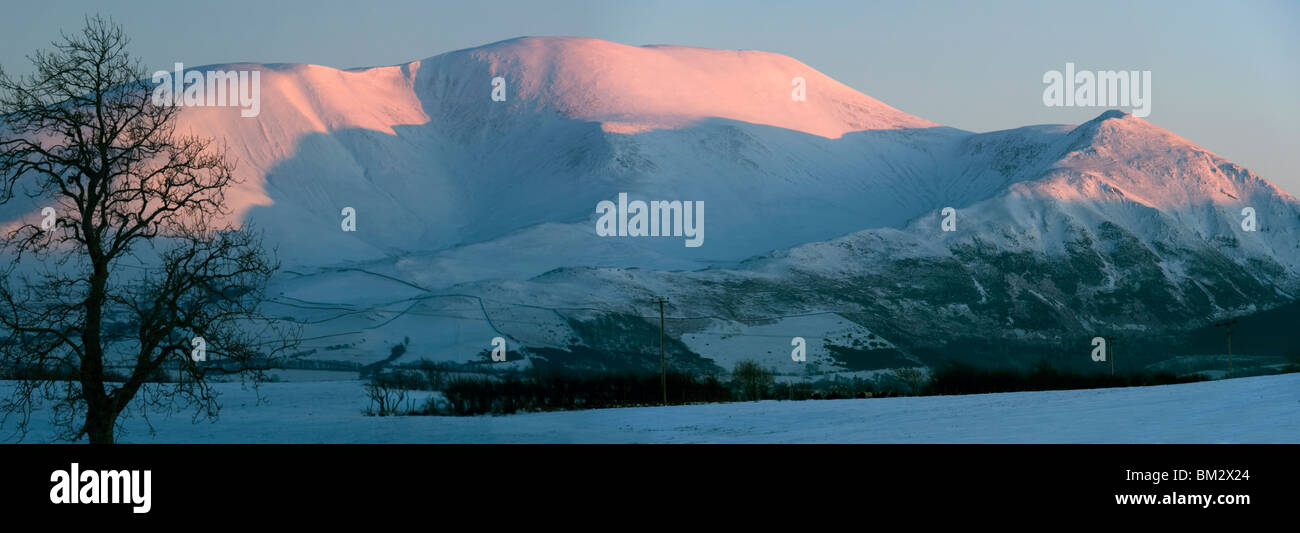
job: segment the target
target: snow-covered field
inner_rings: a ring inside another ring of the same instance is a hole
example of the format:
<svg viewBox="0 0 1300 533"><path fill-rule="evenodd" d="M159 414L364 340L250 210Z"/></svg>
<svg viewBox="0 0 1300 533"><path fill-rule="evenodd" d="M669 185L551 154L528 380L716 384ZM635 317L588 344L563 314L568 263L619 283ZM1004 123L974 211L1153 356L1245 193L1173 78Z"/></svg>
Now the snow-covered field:
<svg viewBox="0 0 1300 533"><path fill-rule="evenodd" d="M1157 387L1013 393L960 396L791 402L787 401L614 409L474 417L368 417L361 413L366 404L359 381L269 383L261 386L262 403L237 384L221 384L223 409L219 421L192 423L188 415L152 418L157 434L152 436L139 416L128 419L122 442L172 443L863 443L1300 443L1300 373ZM54 435L50 428L36 424L23 442L47 442ZM11 426L4 426L4 441L15 441ZM6 394L13 385L5 382L0 387Z"/></svg>

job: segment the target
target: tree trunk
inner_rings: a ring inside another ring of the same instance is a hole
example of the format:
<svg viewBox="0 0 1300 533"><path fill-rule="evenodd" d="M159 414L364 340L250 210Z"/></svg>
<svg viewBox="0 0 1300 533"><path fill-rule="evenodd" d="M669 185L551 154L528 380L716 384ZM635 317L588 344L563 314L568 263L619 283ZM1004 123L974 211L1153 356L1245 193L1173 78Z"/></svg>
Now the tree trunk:
<svg viewBox="0 0 1300 533"><path fill-rule="evenodd" d="M84 428L90 444L114 444L114 426L118 414L109 402L87 402L86 420Z"/></svg>
<svg viewBox="0 0 1300 533"><path fill-rule="evenodd" d="M82 337L84 349L80 377L82 392L87 408L84 429L91 444L113 444L113 431L117 414L117 409L112 400L105 392L104 387L103 348L101 342L101 324L108 274L106 261L102 260L97 243L91 243L90 247L93 269L90 279L89 293L85 303L86 313L86 322Z"/></svg>

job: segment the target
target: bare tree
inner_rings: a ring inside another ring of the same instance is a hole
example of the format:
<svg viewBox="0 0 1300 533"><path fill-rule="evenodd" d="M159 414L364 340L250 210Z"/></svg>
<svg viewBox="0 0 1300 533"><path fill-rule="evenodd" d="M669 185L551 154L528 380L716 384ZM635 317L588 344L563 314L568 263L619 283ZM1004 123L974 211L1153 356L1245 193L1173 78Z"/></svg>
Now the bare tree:
<svg viewBox="0 0 1300 533"><path fill-rule="evenodd" d="M195 406L195 418L215 417L219 408L207 376L215 370L257 372L296 344L296 330L258 313L265 284L278 265L265 253L258 233L232 222L223 193L235 183L232 161L208 139L179 135L174 128L179 107L155 104L141 65L127 53L128 40L119 26L98 16L88 18L80 34L64 34L51 51L35 53L32 74L13 78L0 69L0 207L27 214L3 229L0 250L6 260L0 280L0 368L19 384L0 405L6 419L16 417L24 435L34 410L43 401L53 401L52 418L64 438L111 444L120 429L119 416L131 405L146 417L150 411Z"/></svg>
<svg viewBox="0 0 1300 533"><path fill-rule="evenodd" d="M910 395L919 395L925 392L927 387L931 381L930 375L921 367L904 367L893 369L890 373L891 377L899 383L906 389L906 393Z"/></svg>
<svg viewBox="0 0 1300 533"><path fill-rule="evenodd" d="M370 401L370 407L364 411L367 415L378 416L396 416L408 413L413 410L408 397L409 391L420 388L419 377L415 374L402 371L391 373L383 373L375 375L364 387L365 394Z"/></svg>
<svg viewBox="0 0 1300 533"><path fill-rule="evenodd" d="M775 374L773 370L766 369L756 362L751 360L744 360L737 363L733 368L732 377L733 381L740 391L745 400L756 401L766 399L775 382Z"/></svg>

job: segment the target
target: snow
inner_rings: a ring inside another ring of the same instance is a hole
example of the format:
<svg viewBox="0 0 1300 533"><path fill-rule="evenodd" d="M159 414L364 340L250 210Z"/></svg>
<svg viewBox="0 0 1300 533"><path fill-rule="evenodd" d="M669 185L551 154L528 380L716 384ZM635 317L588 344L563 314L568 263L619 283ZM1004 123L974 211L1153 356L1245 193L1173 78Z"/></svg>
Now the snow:
<svg viewBox="0 0 1300 533"><path fill-rule="evenodd" d="M873 335L870 330L831 312L812 312L803 315L778 319L769 323L752 326L734 322L715 322L702 330L681 334L680 338L692 351L707 355L724 369L731 369L742 360L761 360L764 367L773 368L780 374L803 376L810 364L830 370L836 362L824 344L829 343L839 346L863 350L894 348L888 342ZM791 356L793 338L805 336L805 362L796 362Z"/></svg>
<svg viewBox="0 0 1300 533"><path fill-rule="evenodd" d="M218 421L193 423L186 414L151 418L157 433L151 436L139 416L128 420L123 442L152 443L1204 443L1300 443L1300 373L1165 386L951 396L809 401L775 401L660 407L629 408L469 417L372 417L361 414L366 405L360 381L271 382L260 386L263 404L236 383L218 384L224 406ZM53 436L50 428L37 424L24 442L45 442ZM12 441L11 426L3 426L5 441ZM8 393L11 381L0 385Z"/></svg>
<svg viewBox="0 0 1300 533"><path fill-rule="evenodd" d="M575 336L566 322L585 310L647 315L652 297L670 295L668 333L725 367L742 358L759 357L794 374L788 337L806 337L811 361L825 361L824 340L869 333L853 316L871 296L893 311L890 322L914 321L919 315L972 314L966 301L936 309L880 289L828 301L807 296L859 278L905 260L952 259L954 246L968 245L1056 260L1078 236L1097 242L1099 225L1114 225L1143 243L1232 261L1276 290L1279 302L1300 287L1300 202L1266 180L1140 118L1111 110L1084 124L1033 126L977 135L906 114L780 54L667 46L631 46L594 39L529 37L499 42L394 66L344 70L312 65L240 64L204 68L262 71L261 115L248 120L231 108L185 108L180 129L218 137L238 159L244 186L230 197L234 212L266 230L286 268L272 283L267 313L304 322L304 347L314 359L370 363L386 358L394 344L409 341L408 359L468 361L501 335L516 346L565 348ZM700 248L683 247L680 239L600 238L594 232L594 206L623 192L639 200L701 201L707 204L707 242ZM1162 254L1159 268L1178 286L1192 271L1221 271L1226 263L1199 264L1177 254ZM21 200L0 208L0 221L36 215L39 205ZM1243 205L1256 209L1262 231L1244 232L1239 224ZM970 279L981 303L996 299L1003 288ZM940 209L956 208L958 232L939 232ZM340 231L340 209L356 207L357 232ZM490 101L490 79L507 78L507 101ZM805 78L808 101L790 100L791 77ZM1105 261L1106 279L1096 289L1114 288L1124 271ZM772 317L832 311L840 314L765 322ZM1028 291L1051 306L1064 305L1057 295ZM672 320L673 316L721 316L716 322ZM804 285L809 275L835 282L819 288ZM885 340L901 347L912 338Z"/></svg>
<svg viewBox="0 0 1300 533"><path fill-rule="evenodd" d="M575 224L585 231L596 202L622 192L651 199L707 201L710 212L728 213L733 223L713 222L709 246L695 253L667 248L673 255L658 261L654 242L614 250L620 263L645 267L677 265L684 254L692 261L732 260L782 247L829 238L863 228L848 208L877 196L869 224L900 224L921 210L914 200L894 208L880 192L904 189L873 176L899 168L919 175L927 153L915 154L890 132L921 131L942 139L957 131L900 111L836 81L794 59L775 53L666 46L632 46L589 38L527 37L452 52L396 66L343 70L314 65L249 63L200 67L204 70L261 70L261 115L244 119L233 108L183 108L178 130L213 137L229 147L244 185L228 196L234 215L266 229L289 265L314 265L371 260L409 252L434 251L489 241L544 224ZM339 232L340 209L357 209L357 233ZM808 100L791 101L791 79L805 78ZM506 78L506 101L491 101L491 79ZM533 262L549 262L546 254L529 254L516 262L525 276ZM809 223L780 227L772 219L807 218ZM545 230L571 240L575 230ZM596 262L609 254L595 251Z"/></svg>
<svg viewBox="0 0 1300 533"><path fill-rule="evenodd" d="M835 139L851 131L931 127L939 124L898 111L831 78L788 56L760 51L710 49L680 46L631 46L597 39L570 37L524 37L486 45L454 56L459 62L485 65L492 76L503 76L522 102L562 112L570 117L611 123L612 129L642 131L681 127L704 119L719 118L784 128ZM803 77L809 92L807 101L792 100L792 79ZM471 92L481 92L470 82Z"/></svg>
<svg viewBox="0 0 1300 533"><path fill-rule="evenodd" d="M343 70L313 65L247 63L201 67L208 70L262 70L261 115L245 119L233 108L183 108L179 129L218 138L236 159L243 186L228 197L235 214L265 230L289 268L391 261L388 272L431 289L484 280L526 280L556 268L582 266L683 270L732 265L751 257L873 229L925 228L924 239L933 241L935 213L944 206L959 209L962 232L937 237L951 239L987 222L1009 223L1049 248L1062 242L1060 220L1112 221L1154 241L1169 223L1203 239L1231 233L1245 251L1300 271L1298 201L1269 182L1139 118L1111 110L1080 126L1034 126L981 134L960 131L904 113L778 53L667 46L632 46L589 38L527 36L393 66ZM600 239L593 232L594 205L624 192L637 199L702 201L707 204L707 245L686 249L678 239ZM1253 205L1266 232L1243 233L1238 226L1240 205ZM342 232L339 225L342 207L356 208L357 232ZM806 102L790 99L791 77L803 77L809 86ZM490 101L490 79L507 78L507 101ZM32 215L34 204L0 209L0 220ZM852 265L848 262L824 262L826 269Z"/></svg>
<svg viewBox="0 0 1300 533"><path fill-rule="evenodd" d="M327 302L324 309L275 312L311 322L305 333L316 358L365 362L383 360L392 344L410 338L409 358L463 361L475 356L500 334L513 346L566 348L574 337L563 309L594 307L637 315L653 314L643 304L658 295L672 294L671 315L728 317L711 324L671 322L668 333L724 367L755 356L785 373L799 373L788 357L789 336L808 338L810 361L824 361L823 341L854 327L835 319L750 327L733 321L746 316L768 317L858 307L845 302L790 308L789 302L714 289L754 280L790 291L807 272L839 280L881 270L892 260L950 258L952 247L967 244L1050 258L1063 257L1066 244L1083 238L1102 243L1099 227L1112 224L1146 243L1187 251L1224 248L1213 239L1230 235L1239 244L1223 253L1239 262L1282 266L1281 286L1292 287L1300 277L1300 202L1263 179L1135 116L1108 112L1080 126L1035 126L978 134L943 128L887 129L823 136L777 111L766 123L724 103L676 91L658 112L639 101L607 99L624 76L639 77L613 58L687 70L698 84L697 52L674 47L681 58L595 40L527 39L449 53L383 75L407 72L429 124L323 137L304 144L325 151L278 164L272 188L277 204L253 213L281 235L290 235L288 261L314 263L305 277L281 277L272 292L292 302ZM697 249L683 247L679 239L602 239L593 234L594 205L623 192L641 200L701 200L708 204L707 245ZM506 114L483 108L482 95L456 81L458 76L504 65L541 76L559 88L526 84L512 89ZM679 105L714 116L669 127L594 127L616 105L627 106L619 121L660 120L662 110ZM354 236L338 232L333 205L358 205L360 230ZM788 65L779 55L724 53L706 61L753 63ZM1236 197L1249 200L1267 231L1243 232ZM1197 266L1166 254L1159 267L1175 284ZM958 232L939 232L940 208L956 207ZM1116 286L1120 267L1105 261L1102 288ZM593 78L553 74L597 65ZM1029 292L1052 307L1065 305L1056 295ZM483 309L475 298L495 300L499 304ZM992 289L975 288L984 302ZM448 139L448 132L478 132ZM359 277L353 267L378 275ZM490 125L471 119L492 116Z"/></svg>

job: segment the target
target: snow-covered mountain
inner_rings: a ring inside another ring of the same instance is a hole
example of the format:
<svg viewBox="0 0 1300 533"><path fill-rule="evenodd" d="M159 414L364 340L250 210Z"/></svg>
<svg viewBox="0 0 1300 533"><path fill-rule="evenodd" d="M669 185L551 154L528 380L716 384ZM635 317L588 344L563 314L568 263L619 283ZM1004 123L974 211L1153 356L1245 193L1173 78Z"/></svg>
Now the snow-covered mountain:
<svg viewBox="0 0 1300 533"><path fill-rule="evenodd" d="M274 312L304 321L311 357L369 363L386 357L393 343L408 342L407 358L482 360L494 336L508 339L514 365L553 364L568 367L643 367L658 348L658 297L666 297L669 359L678 367L710 369L750 357L786 371L878 369L936 362L958 351L1011 358L1006 347L1087 355L1093 335L1152 338L1295 301L1300 293L1300 202L1268 181L1142 119L1111 110L1079 126L1033 126L991 133L965 132L906 114L780 54L664 46L631 46L584 38L519 38L390 67L344 70L308 65L222 65L206 70L261 69L261 114L249 119L228 108L188 108L181 127L225 141L239 161L244 187L234 198L237 215L264 228L288 268L276 282ZM633 200L704 202L703 246L685 247L682 238L597 236L597 204L622 194ZM792 336L807 339L808 364L790 360ZM341 231L341 209L356 209L356 232ZM1246 208L1253 209L1257 232L1242 226ZM504 102L492 98L497 77L504 79ZM807 100L791 98L802 78Z"/></svg>
<svg viewBox="0 0 1300 533"><path fill-rule="evenodd" d="M943 233L938 212L919 217L902 229L867 230L827 242L811 243L748 261L735 268L690 271L572 268L550 272L524 283L479 282L454 288L487 300L481 316L502 320L501 330L529 347L577 345L609 350L653 349L654 296L669 297L668 316L697 318L668 321L669 332L686 343L683 348L728 366L738 358L759 358L790 373L801 370L788 356L791 337L809 338L809 359L824 368L879 369L916 360L931 363L962 355L987 360L1019 355L1031 360L1047 355L1074 354L1077 362L1087 361L1092 336L1121 337L1125 350L1143 350L1219 317L1244 315L1295 300L1296 283L1297 205L1262 179L1214 158L1209 160L1223 179L1221 199L1162 208L1134 198L1138 193L1117 184L1127 165L1081 173L1096 145L1070 149L1038 179L1018 182L994 197L957 211L957 231ZM1241 230L1238 204L1229 195L1246 198L1269 223L1252 233ZM1080 128L1151 128L1132 117L1112 117ZM566 308L596 298L605 312ZM1146 163L1151 160L1113 153L1101 157ZM1080 130L1057 129L1064 145ZM1202 155L1189 145L1176 158ZM648 318L652 326L638 332L639 317ZM442 302L440 308L465 307L463 302Z"/></svg>
<svg viewBox="0 0 1300 533"><path fill-rule="evenodd" d="M935 167L963 133L901 112L842 84L793 59L772 53L663 46L638 47L580 38L521 38L396 66L345 71L310 65L232 65L204 67L209 70L262 69L261 114L250 120L227 108L187 108L183 122L195 132L224 138L239 158L247 187L236 208L279 237L286 259L303 264L370 259L419 250L440 250L513 236L516 241L583 239L592 232L594 205L626 192L631 199L705 201L709 218L706 246L686 251L680 242L642 240L532 255L534 263L685 267L727 261L871 227L901 224L940 202L964 205L992 192L996 183L939 189ZM357 209L357 233L338 231L341 208ZM493 78L504 78L505 102L491 99ZM792 101L793 79L803 78L807 101Z"/></svg>

